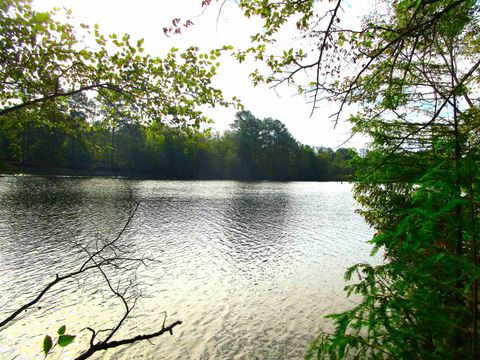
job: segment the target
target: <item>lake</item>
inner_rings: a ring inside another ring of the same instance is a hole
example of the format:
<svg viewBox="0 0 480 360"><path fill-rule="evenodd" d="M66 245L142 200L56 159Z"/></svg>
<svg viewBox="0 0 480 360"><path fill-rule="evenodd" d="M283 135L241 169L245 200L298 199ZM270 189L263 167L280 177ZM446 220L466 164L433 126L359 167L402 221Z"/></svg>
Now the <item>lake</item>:
<svg viewBox="0 0 480 360"><path fill-rule="evenodd" d="M143 295L119 336L128 336L152 332L161 327L166 311L168 323L182 319L183 324L175 328L173 337L167 334L153 340L101 354L102 358L123 359L301 359L321 329L331 329L331 324L323 316L349 307L354 300L345 299L343 273L348 266L363 261L380 261L368 258L372 246L366 243L374 233L354 211L356 206L349 183L287 182L184 181L157 181L128 180L134 198L141 202L130 226L118 242L136 256L155 259L147 265L111 276L122 283L122 276L136 276L138 284L135 289ZM49 178L21 176L0 178L0 316L29 299L46 283L76 267L86 256L77 246L114 238L126 221L129 204L129 192L122 180L107 178ZM83 329L88 326L98 329L109 328L121 315L122 308L117 299L110 298L100 274L92 273L54 289L33 309L12 325L0 332L0 358L43 359L41 345L45 333L53 335L61 325L66 324L67 332L79 336L64 355L85 347L89 333Z"/></svg>

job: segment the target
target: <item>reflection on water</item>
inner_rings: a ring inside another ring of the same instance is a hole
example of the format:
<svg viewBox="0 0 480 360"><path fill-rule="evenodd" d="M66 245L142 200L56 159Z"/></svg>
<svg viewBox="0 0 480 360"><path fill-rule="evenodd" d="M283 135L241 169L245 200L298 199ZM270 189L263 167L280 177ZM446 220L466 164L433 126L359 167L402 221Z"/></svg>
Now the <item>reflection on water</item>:
<svg viewBox="0 0 480 360"><path fill-rule="evenodd" d="M151 332L160 327L166 310L171 321L179 319L183 321L173 337L168 336L103 354L108 358L171 359L300 359L320 328L330 325L321 316L349 305L343 294L343 272L347 266L367 259L370 248L366 243L372 232L355 213L350 185L335 183L305 183L190 181L128 181L141 206L121 243L141 255L149 255L159 261L139 270L137 274L144 297L121 335ZM20 179L0 178L0 304L0 314L30 297L40 287L55 276L69 270L84 256L72 246L73 242L86 243L96 238L109 238L117 233L126 219L128 208L128 194L122 181L111 179L89 179L24 177ZM46 331L52 333L65 322L70 332L80 335L70 351L84 347L88 335L84 327L106 328L118 319L119 309L96 290L100 281L97 275L89 275L51 292L35 311L27 313L22 319L0 333L0 357L41 358L41 340Z"/></svg>

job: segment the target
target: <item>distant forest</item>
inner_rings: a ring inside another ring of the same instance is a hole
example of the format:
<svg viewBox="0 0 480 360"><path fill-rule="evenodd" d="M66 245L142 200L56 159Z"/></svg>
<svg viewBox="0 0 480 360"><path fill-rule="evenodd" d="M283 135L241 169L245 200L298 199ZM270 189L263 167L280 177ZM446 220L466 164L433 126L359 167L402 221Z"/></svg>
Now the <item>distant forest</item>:
<svg viewBox="0 0 480 360"><path fill-rule="evenodd" d="M39 122L35 117L22 113L0 118L0 158L4 168L25 169L65 169L80 171L84 174L103 173L163 179L227 179L250 180L300 180L313 181L346 180L353 171L349 161L357 155L354 150L342 148L335 151L329 148L306 146L295 140L281 121L268 118L261 120L248 111L238 112L230 130L220 134L207 131L202 132L169 127L157 121L146 125L120 117L115 119L91 122L85 112L71 111L66 114L55 114Z"/></svg>

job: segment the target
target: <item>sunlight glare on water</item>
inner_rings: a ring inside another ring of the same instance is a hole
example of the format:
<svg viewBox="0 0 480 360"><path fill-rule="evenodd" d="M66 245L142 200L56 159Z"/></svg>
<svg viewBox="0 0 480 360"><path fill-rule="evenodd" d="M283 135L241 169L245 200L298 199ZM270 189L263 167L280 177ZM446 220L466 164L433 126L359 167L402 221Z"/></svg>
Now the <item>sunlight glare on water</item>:
<svg viewBox="0 0 480 360"><path fill-rule="evenodd" d="M301 359L319 331L331 326L322 316L346 308L352 303L343 294L343 273L349 265L368 260L371 247L367 243L373 232L355 212L350 183L196 181L150 181L130 180L129 184L135 197L142 203L120 245L129 247L139 256L147 256L156 260L137 270L136 274L143 297L119 336L131 336L161 329L165 311L168 315L167 323L182 319L183 324L175 328L174 336L164 335L152 341L112 350L99 357L117 359ZM73 242L86 244L94 238L113 238L124 224L129 206L128 192L121 180L97 178L57 178L23 177L19 179L2 177L0 184L0 319L9 310L31 298L42 285L75 267L85 255L74 248ZM45 332L52 334L65 323L69 332L78 336L67 355L85 348L89 333L82 329L88 326L98 329L110 327L121 315L121 307L116 300L108 299L96 288L102 283L96 273L53 289L33 311L27 312L19 321L0 332L0 358L42 359L41 344Z"/></svg>

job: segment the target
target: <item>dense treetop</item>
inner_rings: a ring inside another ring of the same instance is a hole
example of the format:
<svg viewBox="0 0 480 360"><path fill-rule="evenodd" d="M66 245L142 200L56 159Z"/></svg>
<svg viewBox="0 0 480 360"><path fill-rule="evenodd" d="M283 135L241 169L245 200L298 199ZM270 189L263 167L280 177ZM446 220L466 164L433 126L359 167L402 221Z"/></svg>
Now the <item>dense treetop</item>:
<svg viewBox="0 0 480 360"><path fill-rule="evenodd" d="M206 54L199 52L199 48L191 47L182 52L174 48L163 58L153 57L143 52L143 39L133 42L128 34L121 36L114 34L106 36L101 33L97 25L92 29L83 24L81 35L70 23L54 20L59 9L44 13L33 10L31 0L7 0L0 3L0 26L2 33L0 40L0 117L18 110L24 110L32 113L62 106L68 106L67 100L76 94L83 93L95 101L88 105L91 112L95 111L93 105L124 114L142 121L160 120L177 125L197 125L208 120L197 108L201 105L239 105L237 100L228 101L224 99L221 91L210 84L219 64L217 58L230 47L212 50Z"/></svg>
<svg viewBox="0 0 480 360"><path fill-rule="evenodd" d="M351 175L352 169L349 162L355 155L354 150L344 149L333 150L302 145L295 140L281 122L270 118L261 121L248 111L238 112L230 130L222 134L214 134L210 131L190 132L165 126L160 122L142 125L132 119L121 118L113 120L107 117L105 121L91 122L84 107L80 106L82 102L89 101L83 96L75 95L76 109L45 113L41 122L27 117L9 116L0 121L0 162L11 171L24 171L44 173L67 172L77 171L83 174L110 174L157 178L180 179L303 180L345 180ZM51 127L45 124L54 122L57 126Z"/></svg>
<svg viewBox="0 0 480 360"><path fill-rule="evenodd" d="M238 4L247 16L261 17L264 29L251 37L251 47L236 52L236 57L242 63L249 55L265 64L268 71L252 70L253 83L294 84L299 92L309 96L314 111L324 99L337 101L338 108L333 116L337 121L350 104L360 109L348 117L356 131L367 135L373 140L365 157L356 157L355 198L362 206L360 212L376 232L372 240L374 251L384 252L385 262L379 265L357 264L347 271L347 295L356 294L358 300L350 310L329 316L336 322L333 333L322 332L312 346L307 357L320 359L357 358L444 359L479 358L479 284L478 230L480 226L480 155L479 150L480 104L480 8L477 0L413 0L379 1L377 9L368 14L358 28L351 28L344 0L325 1L301 0L241 0ZM272 119L257 120L250 112L239 112L230 132L219 138L192 133L187 136L161 126L165 121L175 125L198 124L206 119L198 111L199 104L227 105L220 91L211 86L211 78L215 75L216 59L226 48L202 55L193 47L181 55L174 49L164 60L142 55L141 42L131 45L129 36L104 38L96 28L90 34L98 45L96 49L83 48L71 26L54 22L51 14L32 11L28 1L11 1L0 4L0 27L4 36L0 37L0 119L13 137L4 136L4 151L7 157L27 157L39 153L33 146L41 146L42 137L60 129L59 124L65 124L63 131L54 135L60 145L78 155L68 158L79 160L79 152L113 166L132 157L154 153L148 165L168 154L168 159L194 162L210 158L212 169L233 167L244 179L272 178L291 179L298 165L306 175L327 152L298 145L281 123ZM292 20L303 39L292 48L280 50L273 45L280 30ZM347 150L338 150L333 156L343 161L351 157ZM129 119L150 119L150 126ZM95 121L103 123L103 128L94 128ZM86 114L98 106L95 115Z"/></svg>

